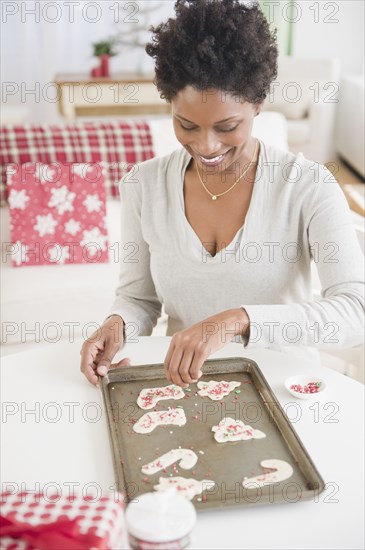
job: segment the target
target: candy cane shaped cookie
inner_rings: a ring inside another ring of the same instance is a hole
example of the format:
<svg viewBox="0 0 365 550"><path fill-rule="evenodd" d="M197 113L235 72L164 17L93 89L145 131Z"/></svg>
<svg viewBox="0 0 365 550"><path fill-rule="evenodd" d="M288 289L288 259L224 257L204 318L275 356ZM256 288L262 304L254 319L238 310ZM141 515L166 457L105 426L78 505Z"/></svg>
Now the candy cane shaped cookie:
<svg viewBox="0 0 365 550"><path fill-rule="evenodd" d="M183 449L173 449L151 462L147 464L142 467L142 472L145 474L152 475L159 471L164 469L170 466L176 462L179 462L179 466L184 469L190 469L194 467L198 459L198 457L195 452L189 449Z"/></svg>
<svg viewBox="0 0 365 550"><path fill-rule="evenodd" d="M244 488L253 489L271 484L280 482L287 479L293 475L293 469L291 465L285 461L277 459L262 460L260 464L263 469L269 469L275 471L265 472L257 476L245 479L242 483Z"/></svg>

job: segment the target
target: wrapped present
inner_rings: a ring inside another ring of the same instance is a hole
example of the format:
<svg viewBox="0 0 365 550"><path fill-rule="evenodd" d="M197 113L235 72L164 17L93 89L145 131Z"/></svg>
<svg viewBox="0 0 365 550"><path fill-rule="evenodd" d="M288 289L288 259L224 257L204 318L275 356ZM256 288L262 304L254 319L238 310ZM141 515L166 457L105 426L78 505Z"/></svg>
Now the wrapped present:
<svg viewBox="0 0 365 550"><path fill-rule="evenodd" d="M49 496L41 493L1 493L1 550L110 550L127 548L127 537L125 528L123 495L117 493L106 494L96 499L91 499L78 494L67 496L53 495Z"/></svg>
<svg viewBox="0 0 365 550"><path fill-rule="evenodd" d="M8 166L9 202L11 226L11 254L13 265L17 267L31 265L107 262L109 258L108 251L108 239L106 223L106 198L105 179L101 167L97 164L54 164L28 163L21 166Z"/></svg>

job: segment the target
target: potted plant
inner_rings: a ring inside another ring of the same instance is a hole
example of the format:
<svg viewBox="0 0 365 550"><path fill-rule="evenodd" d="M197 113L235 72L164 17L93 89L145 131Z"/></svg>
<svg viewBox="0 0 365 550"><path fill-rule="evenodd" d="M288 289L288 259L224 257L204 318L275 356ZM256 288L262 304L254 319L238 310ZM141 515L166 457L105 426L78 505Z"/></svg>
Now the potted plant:
<svg viewBox="0 0 365 550"><path fill-rule="evenodd" d="M93 43L93 49L94 47L93 56L100 58L100 63L99 67L92 69L92 76L97 77L110 77L109 64L110 57L117 55L117 53L114 49L114 40L106 40Z"/></svg>

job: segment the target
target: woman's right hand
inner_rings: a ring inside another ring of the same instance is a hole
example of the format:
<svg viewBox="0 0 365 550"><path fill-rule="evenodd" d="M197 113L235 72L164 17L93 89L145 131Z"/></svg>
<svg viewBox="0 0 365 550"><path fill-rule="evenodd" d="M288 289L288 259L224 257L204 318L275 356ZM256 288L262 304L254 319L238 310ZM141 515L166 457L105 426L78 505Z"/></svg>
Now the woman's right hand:
<svg viewBox="0 0 365 550"><path fill-rule="evenodd" d="M95 333L84 342L80 352L81 354L81 371L93 385L98 385L99 381L99 376L104 376L110 368L125 366L129 366L130 362L130 358L124 358L116 364L112 364L112 360L121 347L124 340L123 336L124 322L120 316L116 315L111 315L101 326Z"/></svg>

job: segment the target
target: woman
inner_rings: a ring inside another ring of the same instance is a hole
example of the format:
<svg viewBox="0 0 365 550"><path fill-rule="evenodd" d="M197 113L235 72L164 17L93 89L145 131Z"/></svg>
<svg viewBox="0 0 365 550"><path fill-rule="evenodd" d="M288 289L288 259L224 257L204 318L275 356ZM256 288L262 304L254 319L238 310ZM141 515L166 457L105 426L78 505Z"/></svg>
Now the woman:
<svg viewBox="0 0 365 550"><path fill-rule="evenodd" d="M252 126L277 72L277 48L265 18L257 5L247 6L235 0L178 0L175 6L176 16L154 29L153 39L145 51L156 60L156 84L162 96L171 103L174 129L182 148L168 156L143 162L133 177L126 176L121 183L123 249L127 251L121 262L120 284L111 314L97 333L83 344L81 369L93 385L110 368L113 357L129 334L150 335L164 304L168 316L168 335L173 335L164 364L168 381L185 387L202 375L202 365L209 355L235 339L251 346L281 346L291 344L307 346L352 346L362 343L363 304L363 258L350 219L347 204L337 183L325 168L304 158L266 146L251 135ZM313 302L311 290L311 260L316 262L323 289L321 301ZM124 358L118 365L129 364Z"/></svg>

